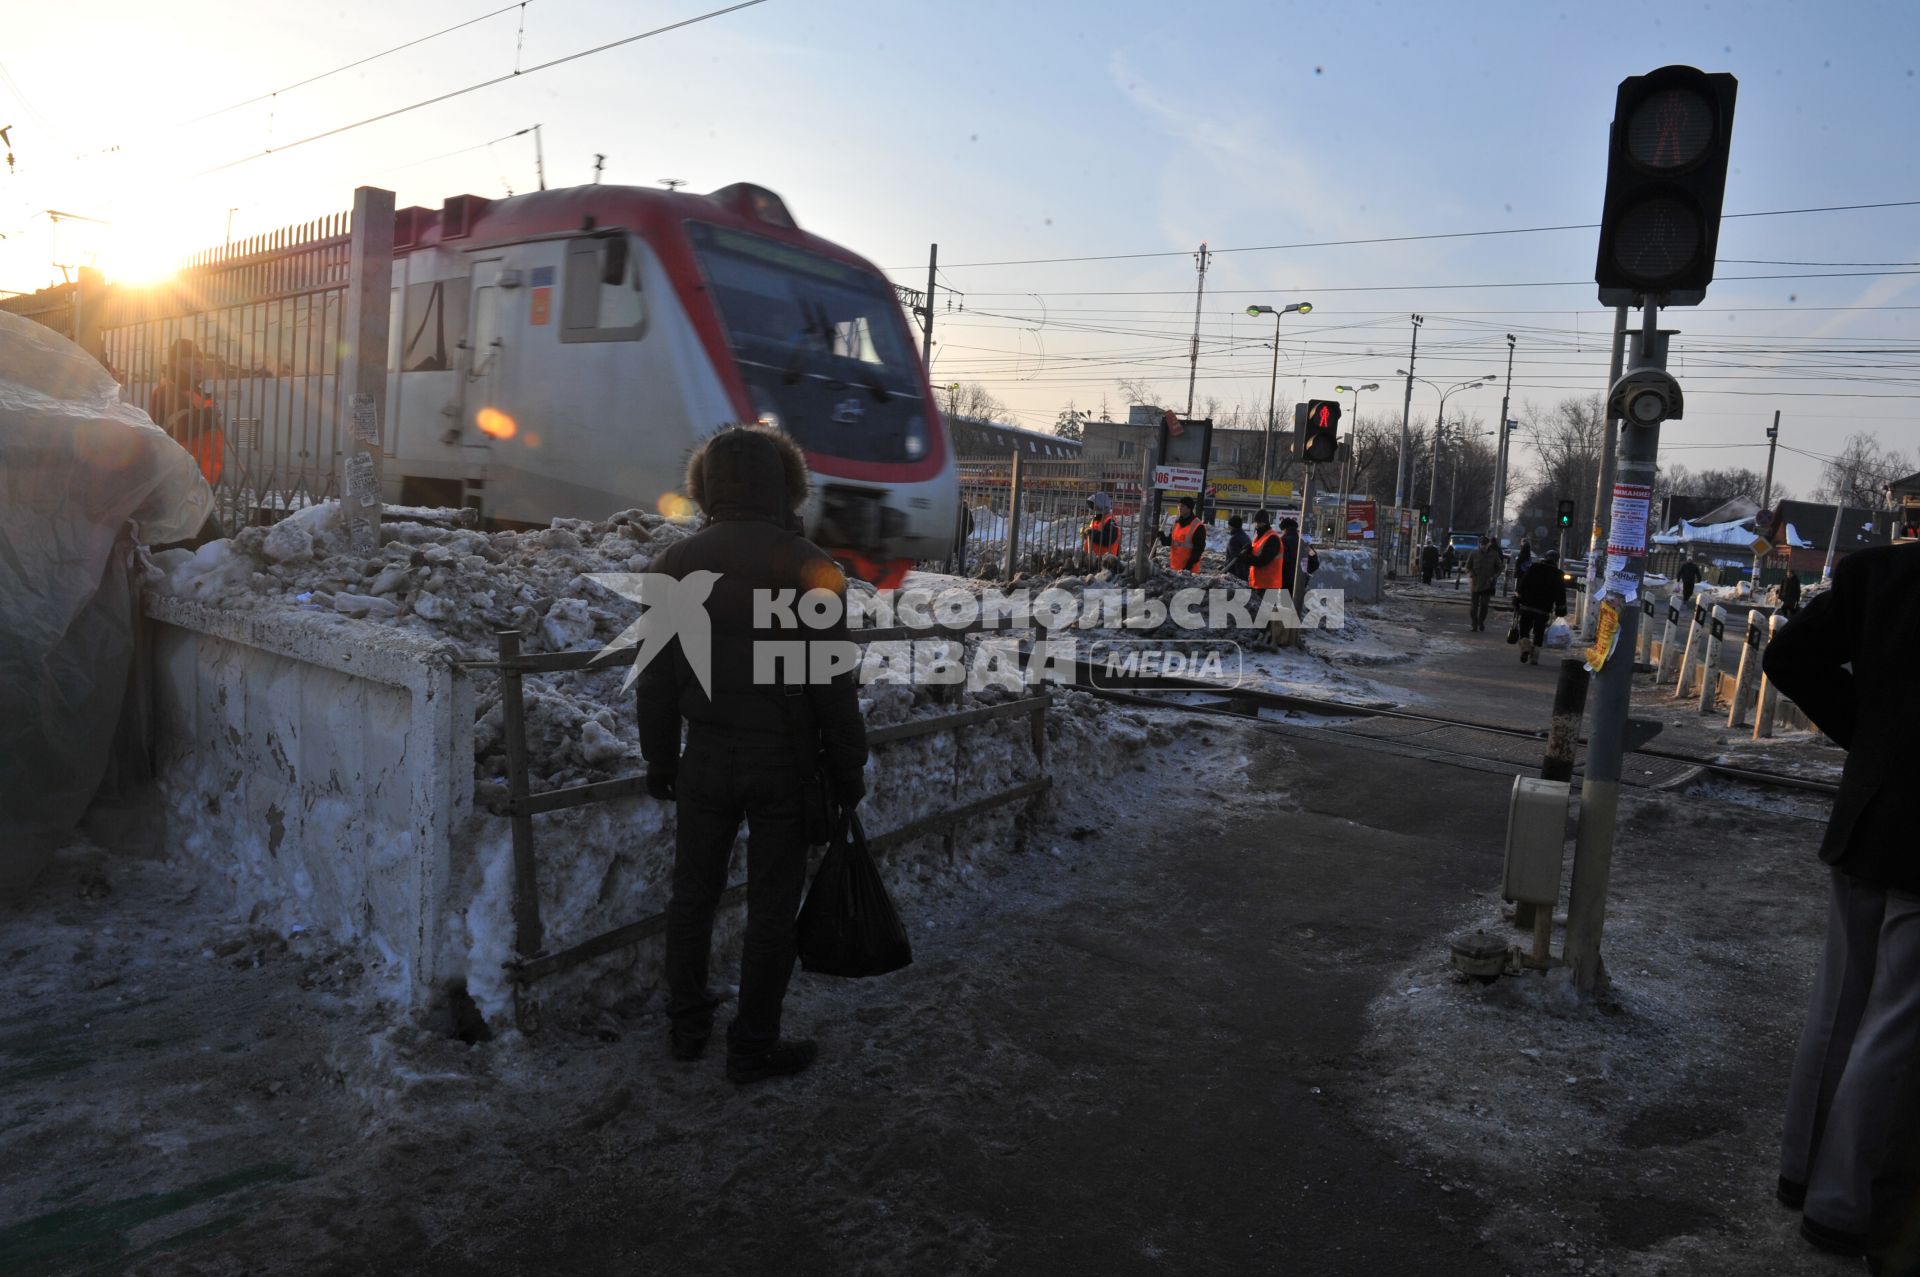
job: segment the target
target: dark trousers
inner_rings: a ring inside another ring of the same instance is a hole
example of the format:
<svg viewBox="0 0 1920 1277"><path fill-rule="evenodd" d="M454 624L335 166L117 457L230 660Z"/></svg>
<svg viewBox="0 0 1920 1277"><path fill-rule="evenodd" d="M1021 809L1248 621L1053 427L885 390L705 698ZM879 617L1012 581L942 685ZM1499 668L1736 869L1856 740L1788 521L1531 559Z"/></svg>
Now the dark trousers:
<svg viewBox="0 0 1920 1277"><path fill-rule="evenodd" d="M1433 580L1436 567L1423 561L1421 565L1421 579L1423 584L1431 584Z"/></svg>
<svg viewBox="0 0 1920 1277"><path fill-rule="evenodd" d="M713 923L740 823L747 820L748 916L744 940L736 1017L729 1031L729 1044L750 1048L771 1044L779 1039L781 1008L795 959L795 922L804 887L807 863L801 782L792 754L690 742L678 772L676 850L665 944L665 971L669 993L668 1013L677 1025L697 1029L710 1024L716 1002L707 990Z"/></svg>
<svg viewBox="0 0 1920 1277"><path fill-rule="evenodd" d="M1914 1221L1887 1220L1889 1201L1876 1201L1876 1180L1898 1179L1911 1168L1893 1164L1914 1143L1914 1090L1920 1082L1920 896L1881 889L1836 869L1831 872L1828 934L1792 1072L1783 1131L1782 1177L1807 1186L1805 1215L1822 1226L1866 1235Z"/></svg>
<svg viewBox="0 0 1920 1277"><path fill-rule="evenodd" d="M1516 607L1516 614L1518 627L1523 641L1530 640L1535 647L1544 646L1545 631L1551 618L1551 611L1522 607Z"/></svg>
<svg viewBox="0 0 1920 1277"><path fill-rule="evenodd" d="M1474 590L1471 595L1470 604L1470 623L1475 630L1484 630L1492 602L1494 592L1491 587L1485 590Z"/></svg>

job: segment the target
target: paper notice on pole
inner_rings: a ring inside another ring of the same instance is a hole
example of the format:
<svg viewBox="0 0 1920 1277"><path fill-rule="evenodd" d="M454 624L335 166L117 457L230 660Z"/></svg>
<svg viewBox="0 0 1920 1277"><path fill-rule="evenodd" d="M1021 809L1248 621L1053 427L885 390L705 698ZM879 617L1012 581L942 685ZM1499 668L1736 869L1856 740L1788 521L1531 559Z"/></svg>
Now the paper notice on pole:
<svg viewBox="0 0 1920 1277"><path fill-rule="evenodd" d="M379 442L379 421L376 401L372 395L356 392L351 397L351 431L355 440L363 444L372 445Z"/></svg>
<svg viewBox="0 0 1920 1277"><path fill-rule="evenodd" d="M1632 557L1644 556L1648 542L1648 524L1652 490L1649 485L1616 483L1614 487L1607 550L1609 556L1618 555Z"/></svg>
<svg viewBox="0 0 1920 1277"><path fill-rule="evenodd" d="M1585 668L1592 673L1597 673L1602 670L1616 647L1620 631L1621 612L1618 606L1610 599L1600 604L1597 619L1595 639L1585 654Z"/></svg>

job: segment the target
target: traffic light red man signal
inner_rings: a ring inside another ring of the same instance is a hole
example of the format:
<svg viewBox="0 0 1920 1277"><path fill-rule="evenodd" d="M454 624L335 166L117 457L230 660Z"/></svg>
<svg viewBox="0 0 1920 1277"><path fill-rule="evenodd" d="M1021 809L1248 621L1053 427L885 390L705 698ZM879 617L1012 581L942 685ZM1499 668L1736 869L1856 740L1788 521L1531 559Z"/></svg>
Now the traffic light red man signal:
<svg viewBox="0 0 1920 1277"><path fill-rule="evenodd" d="M1301 451L1303 459L1310 462L1330 462L1338 459L1337 429L1341 414L1341 405L1335 401L1311 400L1306 403Z"/></svg>

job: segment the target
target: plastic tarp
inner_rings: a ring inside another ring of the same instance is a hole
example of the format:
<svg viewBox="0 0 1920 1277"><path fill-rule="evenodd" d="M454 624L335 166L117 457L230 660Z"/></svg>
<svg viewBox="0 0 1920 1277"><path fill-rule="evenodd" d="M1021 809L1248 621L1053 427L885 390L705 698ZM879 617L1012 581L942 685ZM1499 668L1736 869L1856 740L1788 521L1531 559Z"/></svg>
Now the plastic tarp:
<svg viewBox="0 0 1920 1277"><path fill-rule="evenodd" d="M188 540L200 530L213 510L213 497L191 456L137 408L120 401L120 387L94 359L52 329L0 312L0 887L27 881L83 814L106 773L127 692L134 648L133 544Z"/></svg>
<svg viewBox="0 0 1920 1277"><path fill-rule="evenodd" d="M1657 545L1716 545L1747 549L1758 536L1749 519L1715 524L1696 524L1682 520L1674 528L1653 538ZM1792 525L1787 524L1788 544L1796 548L1810 548L1810 544L1799 537Z"/></svg>

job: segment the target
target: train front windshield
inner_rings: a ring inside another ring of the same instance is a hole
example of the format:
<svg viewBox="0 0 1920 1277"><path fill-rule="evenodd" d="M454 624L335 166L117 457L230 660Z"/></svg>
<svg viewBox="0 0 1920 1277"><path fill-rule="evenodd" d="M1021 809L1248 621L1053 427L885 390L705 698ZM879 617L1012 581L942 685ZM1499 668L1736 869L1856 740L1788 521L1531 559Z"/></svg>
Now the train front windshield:
<svg viewBox="0 0 1920 1277"><path fill-rule="evenodd" d="M761 418L787 431L807 450L859 461L914 462L927 458L932 443L913 348L892 289L885 280L852 266L760 236L700 222L687 225L739 367Z"/></svg>

